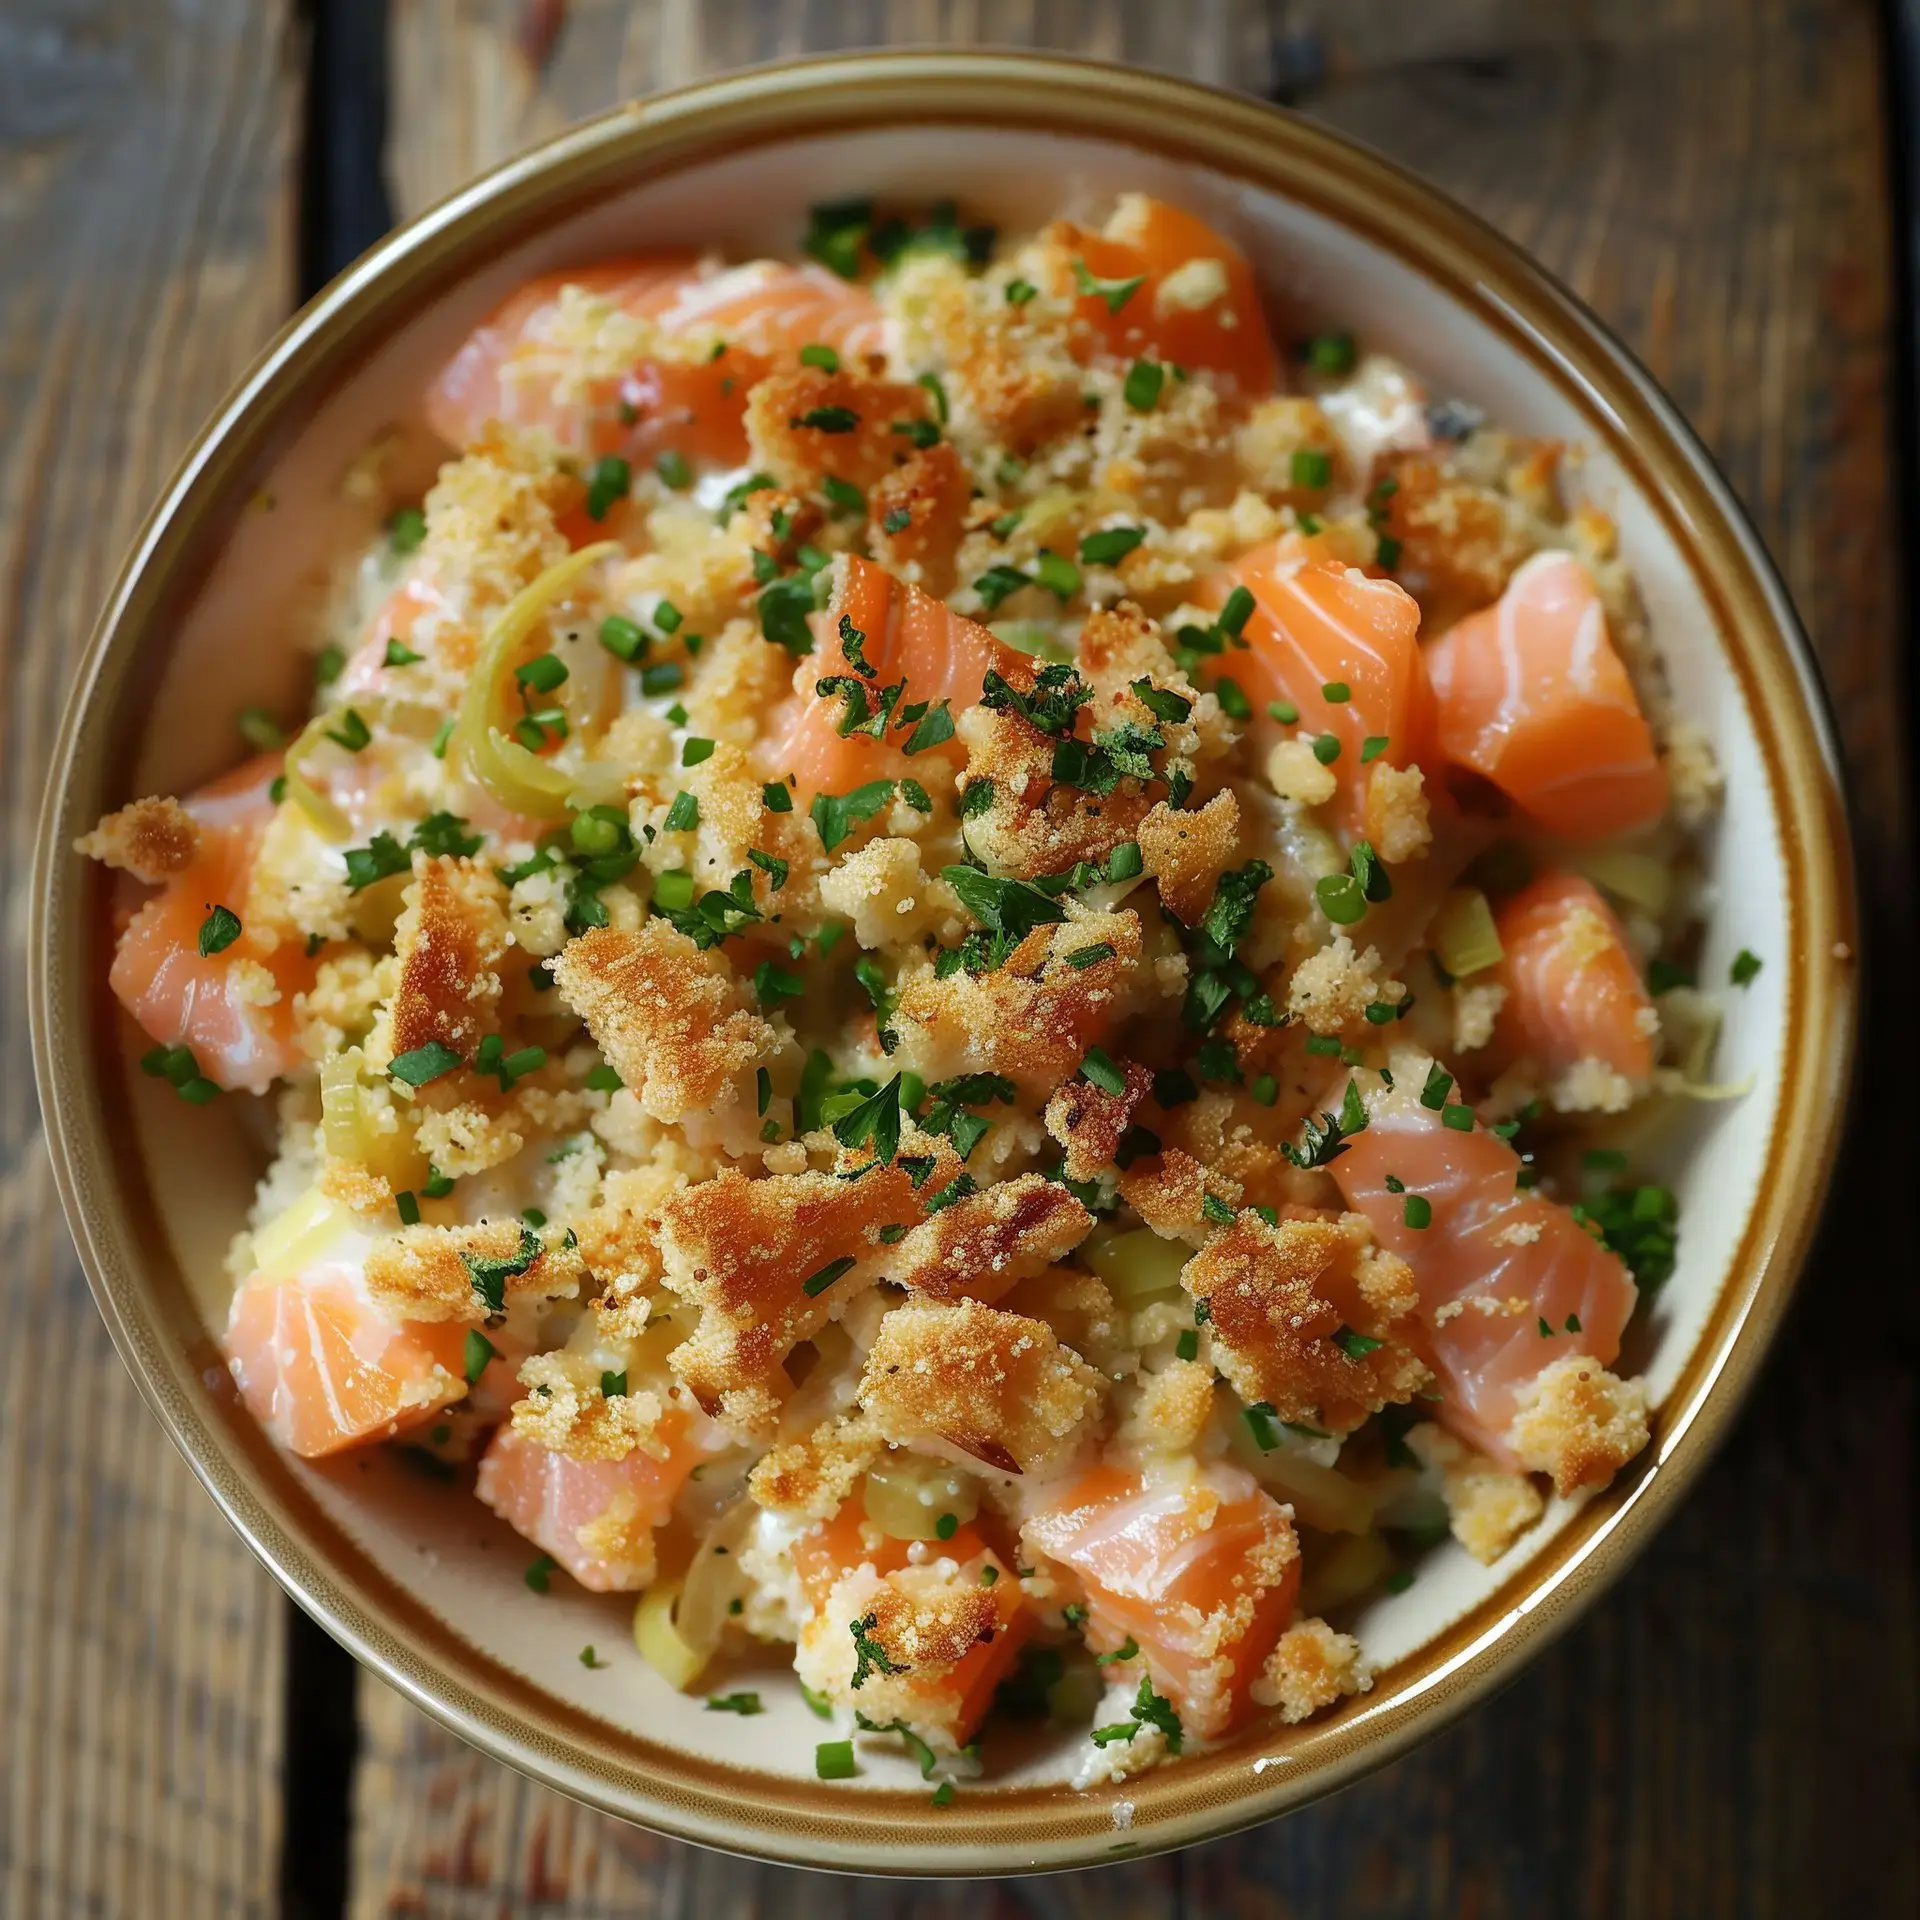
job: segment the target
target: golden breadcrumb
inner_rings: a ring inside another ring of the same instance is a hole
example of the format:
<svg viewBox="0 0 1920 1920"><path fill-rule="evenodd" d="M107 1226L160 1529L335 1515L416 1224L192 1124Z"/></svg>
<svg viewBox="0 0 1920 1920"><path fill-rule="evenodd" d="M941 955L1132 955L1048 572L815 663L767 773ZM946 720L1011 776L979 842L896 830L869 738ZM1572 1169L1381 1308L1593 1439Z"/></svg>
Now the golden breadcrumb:
<svg viewBox="0 0 1920 1920"><path fill-rule="evenodd" d="M1579 1488L1605 1486L1617 1470L1646 1446L1649 1436L1646 1388L1642 1380L1621 1380L1587 1355L1570 1355L1551 1364L1517 1393L1518 1408L1505 1437L1514 1454L1528 1469L1549 1474L1563 1497Z"/></svg>
<svg viewBox="0 0 1920 1920"><path fill-rule="evenodd" d="M894 1249L878 1240L881 1227L918 1220L921 1208L908 1173L893 1165L850 1179L818 1172L750 1179L731 1169L674 1193L662 1208L660 1248L667 1284L702 1311L694 1336L669 1356L669 1364L706 1409L740 1426L756 1425L777 1410L775 1374L793 1347L843 1312L856 1296L890 1268Z"/></svg>
<svg viewBox="0 0 1920 1920"><path fill-rule="evenodd" d="M1357 954L1351 939L1342 931L1328 945L1300 962L1293 974L1288 993L1288 1011L1317 1034L1338 1035L1364 1023L1367 1006L1382 1003L1395 1007L1405 998L1406 989L1400 981L1386 977L1379 952L1370 946Z"/></svg>
<svg viewBox="0 0 1920 1920"><path fill-rule="evenodd" d="M1119 1177L1120 1195L1151 1229L1165 1238L1186 1239L1197 1244L1213 1230L1203 1208L1208 1195L1231 1207L1240 1199L1239 1182L1214 1172L1178 1147L1168 1147L1162 1154L1137 1161Z"/></svg>
<svg viewBox="0 0 1920 1920"><path fill-rule="evenodd" d="M954 585L954 553L960 542L971 494L971 479L952 443L943 440L929 449L913 451L903 463L884 474L871 488L868 498L868 542L874 558L895 573L940 598Z"/></svg>
<svg viewBox="0 0 1920 1920"><path fill-rule="evenodd" d="M765 1020L747 1006L745 988L722 953L699 950L688 936L656 917L633 932L596 928L569 943L552 967L555 980L608 1059L651 1118L670 1123L737 1100L759 1065L778 1049L779 1038Z"/></svg>
<svg viewBox="0 0 1920 1920"><path fill-rule="evenodd" d="M1356 1638L1334 1631L1323 1619L1311 1618L1296 1623L1280 1637L1250 1689L1256 1704L1277 1708L1284 1722L1295 1725L1340 1698L1369 1691L1373 1681Z"/></svg>
<svg viewBox="0 0 1920 1920"><path fill-rule="evenodd" d="M888 1269L888 1277L911 1290L949 1301L965 1297L991 1304L1021 1281L1041 1272L1067 1256L1093 1228L1093 1217L1063 1185L1031 1172L993 1185L948 1205L911 1230L899 1244Z"/></svg>
<svg viewBox="0 0 1920 1920"><path fill-rule="evenodd" d="M1044 1118L1048 1132L1065 1150L1063 1170L1067 1178L1086 1182L1113 1165L1121 1142L1137 1110L1154 1085L1151 1070L1135 1061L1116 1062L1124 1077L1123 1091L1116 1095L1079 1078L1059 1088L1048 1101Z"/></svg>
<svg viewBox="0 0 1920 1920"><path fill-rule="evenodd" d="M1424 856L1432 844L1430 805L1425 793L1424 774L1420 766L1397 767L1383 760L1373 764L1366 791L1364 821L1368 837L1382 860L1398 865Z"/></svg>
<svg viewBox="0 0 1920 1920"><path fill-rule="evenodd" d="M530 1357L519 1367L518 1380L530 1392L511 1408L511 1429L519 1436L569 1458L585 1462L623 1460L637 1450L662 1460L669 1450L659 1431L665 1407L657 1393L638 1389L609 1396L604 1390L602 1369L589 1356L564 1350Z"/></svg>
<svg viewBox="0 0 1920 1920"><path fill-rule="evenodd" d="M757 1462L748 1477L748 1494L762 1508L785 1515L821 1521L831 1518L843 1506L886 1443L870 1418L862 1417L829 1419L801 1439L772 1446Z"/></svg>
<svg viewBox="0 0 1920 1920"><path fill-rule="evenodd" d="M1065 1464L1098 1420L1103 1404L1103 1382L1080 1356L1063 1347L1047 1325L969 1301L898 1306L882 1319L863 1373L859 1399L887 1439L900 1446L936 1441L1006 1473L1047 1472Z"/></svg>
<svg viewBox="0 0 1920 1920"><path fill-rule="evenodd" d="M928 934L956 933L964 928L959 901L945 881L927 876L921 865L919 846L910 839L881 836L856 849L820 879L819 896L825 909L852 922L855 938L863 948L872 949L919 941Z"/></svg>
<svg viewBox="0 0 1920 1920"><path fill-rule="evenodd" d="M1210 1423L1215 1397L1215 1378L1212 1368L1198 1361L1174 1359L1158 1372L1142 1376L1118 1426L1116 1438L1121 1448L1136 1458L1154 1455L1181 1455L1194 1451Z"/></svg>
<svg viewBox="0 0 1920 1920"><path fill-rule="evenodd" d="M1031 1091L1049 1090L1074 1072L1087 1051L1128 1011L1142 944L1140 920L1130 909L1104 914L1070 905L1065 923L1038 928L1022 940L1002 967L977 976L962 970L940 979L930 964L903 972L892 1025L901 1037L897 1061L934 1081L973 1071L1000 1072ZM1112 951L1091 964L1069 965L1069 957L1103 945Z"/></svg>
<svg viewBox="0 0 1920 1920"><path fill-rule="evenodd" d="M881 1576L870 1565L857 1568L837 1581L821 1610L803 1628L794 1668L801 1682L819 1695L881 1726L903 1721L938 1751L953 1752L969 1727L965 1689L952 1683L953 1670L977 1648L1014 1629L1023 1604L1021 1584L990 1551L960 1564L946 1557ZM856 1630L870 1657L862 1662L856 1646Z"/></svg>
<svg viewBox="0 0 1920 1920"><path fill-rule="evenodd" d="M403 897L405 904L392 936L400 970L391 1008L392 1051L396 1056L436 1042L467 1058L486 1034L497 1031L497 1005L501 994L500 964L510 942L506 918L507 892L490 868L477 859L415 855L414 878Z"/></svg>
<svg viewBox="0 0 1920 1920"><path fill-rule="evenodd" d="M1162 801L1141 819L1137 830L1145 871L1156 880L1163 903L1187 926L1197 925L1213 898L1220 875L1236 858L1241 825L1239 805L1232 791L1223 789L1203 806L1192 810L1176 810Z"/></svg>
<svg viewBox="0 0 1920 1920"><path fill-rule="evenodd" d="M1423 1464L1440 1472L1453 1535L1482 1564L1491 1564L1542 1515L1545 1503L1536 1485L1524 1475L1507 1470L1469 1446L1435 1422L1422 1422L1409 1429L1404 1439Z"/></svg>
<svg viewBox="0 0 1920 1920"><path fill-rule="evenodd" d="M148 796L103 817L89 833L75 841L75 850L148 884L159 885L190 867L199 846L199 828L192 815L174 798Z"/></svg>
<svg viewBox="0 0 1920 1920"><path fill-rule="evenodd" d="M531 1230L516 1222L443 1227L420 1225L404 1227L375 1245L367 1256L366 1276L369 1295L401 1318L437 1322L483 1322L493 1310L485 1290L492 1286L501 1300L573 1298L578 1294L587 1272L577 1250L568 1245L545 1246Z"/></svg>
<svg viewBox="0 0 1920 1920"><path fill-rule="evenodd" d="M1371 1232L1362 1216L1282 1220L1277 1226L1244 1211L1186 1265L1181 1283L1208 1308L1215 1364L1247 1403L1268 1402L1281 1420L1346 1433L1384 1405L1405 1401L1431 1377L1411 1343L1418 1293L1406 1263L1372 1246Z"/></svg>
<svg viewBox="0 0 1920 1920"><path fill-rule="evenodd" d="M810 365L761 379L750 392L745 415L752 467L767 472L796 493L818 494L829 477L864 490L872 487L911 454L911 440L893 428L924 420L931 411L931 395L921 386L874 379L844 368L830 372Z"/></svg>

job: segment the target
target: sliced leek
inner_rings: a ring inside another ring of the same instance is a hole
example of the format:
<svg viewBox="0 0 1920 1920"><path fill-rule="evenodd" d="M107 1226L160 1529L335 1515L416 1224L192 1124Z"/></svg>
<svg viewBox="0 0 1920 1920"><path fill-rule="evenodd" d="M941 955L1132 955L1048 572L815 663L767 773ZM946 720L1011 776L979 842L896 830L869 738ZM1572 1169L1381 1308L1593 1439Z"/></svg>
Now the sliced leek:
<svg viewBox="0 0 1920 1920"><path fill-rule="evenodd" d="M745 1590L746 1578L740 1567L740 1552L754 1527L759 1509L743 1495L728 1506L701 1535L681 1584L679 1600L673 1616L674 1632L685 1646L709 1659L721 1642L732 1606Z"/></svg>
<svg viewBox="0 0 1920 1920"><path fill-rule="evenodd" d="M1450 890L1443 899L1431 926L1431 946L1443 969L1455 978L1463 978L1497 965L1505 954L1486 895L1473 887Z"/></svg>
<svg viewBox="0 0 1920 1920"><path fill-rule="evenodd" d="M1665 914L1672 897L1673 878L1669 864L1646 853L1621 848L1590 854L1583 863L1586 874L1603 889L1657 919Z"/></svg>
<svg viewBox="0 0 1920 1920"><path fill-rule="evenodd" d="M517 655L542 618L600 561L618 550L617 543L603 542L585 547L546 569L503 608L483 641L450 738L448 755L501 805L528 818L564 820L575 780L510 737L506 729L512 718L508 689Z"/></svg>
<svg viewBox="0 0 1920 1920"><path fill-rule="evenodd" d="M636 1648L657 1673L679 1692L689 1692L707 1666L710 1655L692 1645L681 1634L675 1620L675 1606L681 1591L679 1582L661 1580L650 1587L637 1604L633 1622L633 1635Z"/></svg>
<svg viewBox="0 0 1920 1920"><path fill-rule="evenodd" d="M282 768L286 797L295 802L321 832L335 841L352 837L352 824L344 813L309 781L302 768L304 757L319 745L336 721L333 715L323 714L309 721L285 752Z"/></svg>
<svg viewBox="0 0 1920 1920"><path fill-rule="evenodd" d="M1181 1272L1191 1256L1191 1249L1181 1242L1164 1239L1148 1228L1092 1236L1082 1247L1081 1258L1108 1286L1118 1303L1131 1306L1179 1292Z"/></svg>
<svg viewBox="0 0 1920 1920"><path fill-rule="evenodd" d="M868 1518L884 1533L894 1539L932 1542L949 1536L978 1513L979 1485L970 1474L940 1462L900 1455L873 1467L865 1482L862 1502Z"/></svg>

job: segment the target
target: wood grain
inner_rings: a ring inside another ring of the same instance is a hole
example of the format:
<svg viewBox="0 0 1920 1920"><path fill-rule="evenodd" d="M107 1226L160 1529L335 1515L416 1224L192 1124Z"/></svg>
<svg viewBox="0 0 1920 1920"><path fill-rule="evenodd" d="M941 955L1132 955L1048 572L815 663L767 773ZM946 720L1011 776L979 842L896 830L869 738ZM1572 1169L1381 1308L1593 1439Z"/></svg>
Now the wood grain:
<svg viewBox="0 0 1920 1920"><path fill-rule="evenodd" d="M987 1913L1501 1915L1903 1914L1920 1899L1910 1798L1915 1750L1912 1374L1889 1330L1913 1336L1913 1305L1883 1297L1913 1261L1892 1155L1910 1131L1874 1087L1808 1294L1744 1422L1699 1491L1613 1598L1500 1699L1389 1772L1286 1823L1155 1866L978 1889L892 1888L725 1863L600 1822L473 1756L389 1695L367 1689L354 1916L537 1911L554 1916ZM553 127L617 97L752 59L888 40L1053 45L1275 91L1420 170L1526 245L1602 311L1645 358L1716 452L1781 564L1822 657L1853 775L1884 977L1905 982L1911 907L1888 435L1890 248L1878 17L1862 0L1656 0L1543 8L1524 0L1328 0L1286 4L957 0L575 3L538 68L519 49L525 10L509 1L397 0L393 174L403 214ZM1869 1039L1890 1088L1913 1049L1889 994Z"/></svg>
<svg viewBox="0 0 1920 1920"><path fill-rule="evenodd" d="M21 938L32 836L67 675L121 554L186 440L285 310L289 297L291 72L288 8L246 0L20 0L0 10L0 682L0 874L10 946ZM0 971L0 1236L8 1251L0 1285L0 1728L0 1912L12 1917L90 1914L181 1920L270 1910L278 1826L281 1597L152 1422L111 1348L60 1222L32 1090L21 970Z"/></svg>

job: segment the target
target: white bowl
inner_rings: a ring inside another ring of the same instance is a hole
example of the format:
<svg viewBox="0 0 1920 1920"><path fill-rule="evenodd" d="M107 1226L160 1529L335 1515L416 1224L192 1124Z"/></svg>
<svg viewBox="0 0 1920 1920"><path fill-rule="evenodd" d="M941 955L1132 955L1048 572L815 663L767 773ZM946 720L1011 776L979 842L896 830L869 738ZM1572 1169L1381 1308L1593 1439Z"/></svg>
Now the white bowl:
<svg viewBox="0 0 1920 1920"><path fill-rule="evenodd" d="M1586 311L1472 217L1370 154L1289 116L1169 79L1055 59L939 53L846 57L736 75L612 112L494 173L392 236L283 331L198 443L137 543L92 644L63 728L40 841L32 951L36 1062L65 1204L102 1309L142 1390L236 1526L300 1601L387 1679L479 1746L583 1800L675 1835L783 1860L906 1875L1067 1867L1189 1843L1295 1806L1397 1753L1510 1675L1615 1577L1699 1469L1776 1326L1819 1207L1840 1121L1852 1043L1854 907L1836 750L1805 640L1753 534L1697 444L1649 379ZM1509 428L1570 442L1579 489L1615 517L1683 708L1711 734L1726 775L1726 808L1708 849L1717 896L1703 966L1715 978L1742 946L1767 962L1730 1011L1716 1071L1752 1092L1688 1117L1664 1171L1681 1199L1680 1261L1640 1340L1655 1413L1653 1446L1603 1496L1563 1503L1492 1569L1447 1544L1406 1592L1373 1602L1359 1630L1382 1669L1372 1693L1298 1729L1266 1724L1118 1790L1072 1793L1064 1744L1039 1744L935 1814L914 1769L881 1758L850 1784L813 1779L814 1722L774 1659L752 1678L771 1706L754 1721L702 1711L630 1655L589 1671L581 1647L624 1648L630 1602L524 1587L525 1548L471 1499L415 1479L385 1455L313 1467L277 1453L238 1405L212 1338L225 1313L224 1255L261 1161L234 1102L192 1114L131 1065L143 1044L107 998L105 886L69 848L100 812L137 794L185 789L231 762L236 708L291 706L304 672L292 635L332 556L373 529L341 481L371 439L411 417L427 376L503 294L532 273L613 253L677 245L791 254L809 204L878 190L895 199L958 197L969 212L1017 228L1139 188L1185 204L1240 242L1289 330L1338 321Z"/></svg>

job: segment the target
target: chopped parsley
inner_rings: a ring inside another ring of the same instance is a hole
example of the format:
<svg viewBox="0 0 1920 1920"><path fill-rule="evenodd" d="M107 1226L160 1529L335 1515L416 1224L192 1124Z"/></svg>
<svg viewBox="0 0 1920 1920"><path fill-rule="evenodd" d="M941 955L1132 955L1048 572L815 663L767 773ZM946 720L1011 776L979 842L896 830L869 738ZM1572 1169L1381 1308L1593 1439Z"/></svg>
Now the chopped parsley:
<svg viewBox="0 0 1920 1920"><path fill-rule="evenodd" d="M1104 280L1093 275L1083 260L1074 260L1073 265L1076 285L1081 296L1102 300L1110 314L1117 315L1145 281L1145 274L1126 279Z"/></svg>
<svg viewBox="0 0 1920 1920"><path fill-rule="evenodd" d="M469 1275L473 1289L480 1296L490 1315L504 1313L506 1282L527 1272L544 1251L541 1241L533 1231L523 1224L519 1248L514 1255L495 1257L461 1252L459 1256Z"/></svg>
<svg viewBox="0 0 1920 1920"><path fill-rule="evenodd" d="M850 1683L855 1691L861 1688L872 1673L893 1676L911 1671L910 1667L894 1662L882 1643L872 1635L878 1623L878 1614L869 1613L849 1625L855 1653L855 1669Z"/></svg>
<svg viewBox="0 0 1920 1920"><path fill-rule="evenodd" d="M229 907L215 904L199 928L197 944L201 957L211 957L226 950L240 937L242 930L241 919Z"/></svg>

